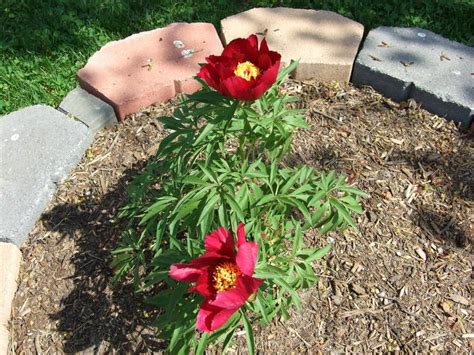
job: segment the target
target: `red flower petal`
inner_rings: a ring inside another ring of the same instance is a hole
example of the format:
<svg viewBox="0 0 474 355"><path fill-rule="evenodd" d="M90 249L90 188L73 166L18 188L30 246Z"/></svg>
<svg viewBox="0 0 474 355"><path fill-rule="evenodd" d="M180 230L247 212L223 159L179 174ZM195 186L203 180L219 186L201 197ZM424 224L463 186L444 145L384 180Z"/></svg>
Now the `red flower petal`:
<svg viewBox="0 0 474 355"><path fill-rule="evenodd" d="M249 43L250 47L256 51L258 50L258 39L256 35L254 33L247 38L247 42ZM265 40L266 43L265 37L262 41L262 45ZM267 49L268 51L268 48Z"/></svg>
<svg viewBox="0 0 474 355"><path fill-rule="evenodd" d="M206 59L208 63L200 71L198 75L201 78L210 86L225 96L229 96L239 100L249 101L258 99L271 87L276 80L280 63L281 56L277 52L269 51L267 43L264 38L258 49L258 39L256 35L251 35L247 39L239 38L232 41L224 48L221 56L211 56ZM245 79L236 75L234 71L239 63L244 63L248 61L259 68L260 75L250 80Z"/></svg>
<svg viewBox="0 0 474 355"><path fill-rule="evenodd" d="M169 273L170 277L175 280L187 282L194 282L198 280L203 271L188 264L172 264Z"/></svg>
<svg viewBox="0 0 474 355"><path fill-rule="evenodd" d="M243 223L240 223L237 228L237 247L239 247L243 244L246 243L245 226Z"/></svg>
<svg viewBox="0 0 474 355"><path fill-rule="evenodd" d="M251 276L253 275L258 255L258 247L257 243L253 242L247 242L241 245L240 244L237 254L236 259L236 263L240 270L244 275Z"/></svg>
<svg viewBox="0 0 474 355"><path fill-rule="evenodd" d="M253 89L254 93L255 96L259 97L263 95L273 84L276 80L278 75L278 71L280 64L280 62L278 61L265 71L260 77L257 84Z"/></svg>
<svg viewBox="0 0 474 355"><path fill-rule="evenodd" d="M229 96L239 100L254 100L258 98L254 91L254 89L252 86L252 81L248 81L238 76L234 76L222 81L221 87L223 87L225 91L227 91Z"/></svg>
<svg viewBox="0 0 474 355"><path fill-rule="evenodd" d="M196 292L200 294L204 297L207 298L212 297L214 296L216 292L211 282L211 277L208 269L203 271L200 276L196 281L196 285L193 286L189 288L189 292Z"/></svg>
<svg viewBox="0 0 474 355"><path fill-rule="evenodd" d="M209 266L217 265L217 264L234 259L234 255L229 256L225 255L223 255L215 251L206 251L203 255L191 261L190 265L193 267L198 268L206 268Z"/></svg>
<svg viewBox="0 0 474 355"><path fill-rule="evenodd" d="M245 283L246 289L249 294L249 296L256 292L260 286L264 281L265 280L257 278L246 276L245 275L241 278L243 278L243 282Z"/></svg>
<svg viewBox="0 0 474 355"><path fill-rule="evenodd" d="M222 53L222 57L229 58L238 62L245 62L246 60L250 60L255 59L258 53L258 49L255 43L250 40L251 35L248 39L238 38L231 41L224 49ZM255 38L256 40L256 35L253 35Z"/></svg>
<svg viewBox="0 0 474 355"><path fill-rule="evenodd" d="M218 91L219 88L219 84L220 80L218 75L215 71L214 67L210 65L206 65L202 67L197 75L197 76L203 80L211 87Z"/></svg>
<svg viewBox="0 0 474 355"><path fill-rule="evenodd" d="M241 307L247 300L250 296L252 294L256 291L263 281L259 279L254 278L244 275L243 275L237 279L236 287L223 292L217 294L214 300L210 300L209 304L219 307L228 309L232 309Z"/></svg>
<svg viewBox="0 0 474 355"><path fill-rule="evenodd" d="M228 230L222 227L217 230L210 233L205 239L205 247L207 252L214 252L218 254L223 256L234 257L235 255L235 251L234 249L235 245L234 240L232 234Z"/></svg>
<svg viewBox="0 0 474 355"><path fill-rule="evenodd" d="M260 45L260 52L263 53L268 53L269 51L268 45L266 39L267 38L263 38Z"/></svg>
<svg viewBox="0 0 474 355"><path fill-rule="evenodd" d="M223 326L226 322L238 309L225 309L218 307L210 305L208 301L204 301L201 305L197 317L197 321L196 328L202 331L211 332Z"/></svg>

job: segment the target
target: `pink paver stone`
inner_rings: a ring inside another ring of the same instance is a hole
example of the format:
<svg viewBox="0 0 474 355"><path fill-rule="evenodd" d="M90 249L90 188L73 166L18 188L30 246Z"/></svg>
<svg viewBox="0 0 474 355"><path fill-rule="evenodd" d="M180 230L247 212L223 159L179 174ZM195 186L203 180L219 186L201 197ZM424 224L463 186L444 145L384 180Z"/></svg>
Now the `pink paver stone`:
<svg viewBox="0 0 474 355"><path fill-rule="evenodd" d="M363 34L363 25L333 12L301 9L283 8L255 8L226 18L221 21L223 38L226 44L235 38L246 37L254 32L266 37L270 48L282 54L282 64L287 65L293 60L301 59L299 65L293 75L298 79L309 79L314 78L324 81L334 80L341 81L349 81L353 65Z"/></svg>
<svg viewBox="0 0 474 355"><path fill-rule="evenodd" d="M118 117L122 120L129 114L154 103L168 100L178 93L192 93L200 88L200 84L192 78L199 72L199 63L205 63L205 57L213 54L218 55L222 52L223 46L213 25L208 23L175 23L166 27L136 34L121 40L108 43L92 56L84 67L78 71L77 76L81 87L112 105Z"/></svg>

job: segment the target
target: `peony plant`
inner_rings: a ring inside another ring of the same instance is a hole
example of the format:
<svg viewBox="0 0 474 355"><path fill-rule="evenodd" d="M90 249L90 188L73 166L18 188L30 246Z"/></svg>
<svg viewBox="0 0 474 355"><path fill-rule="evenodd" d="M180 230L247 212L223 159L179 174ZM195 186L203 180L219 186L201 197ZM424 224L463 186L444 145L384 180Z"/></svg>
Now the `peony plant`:
<svg viewBox="0 0 474 355"><path fill-rule="evenodd" d="M155 156L129 186L129 201L121 210L120 216L129 220L129 227L124 232L113 262L117 280L130 275L138 291L149 295L148 301L161 311L155 322L159 336L167 341L167 350L172 353L203 352L211 343L225 351L232 343L235 331L243 326L249 352L256 353L253 334L253 323L266 324L275 317L289 318L291 309L301 310L298 290L309 287L318 281L312 264L330 251L332 244L322 245L322 238L314 245L307 245L304 237L310 230L320 236L332 230L341 230L348 226L356 227L351 215L362 212L359 199L365 195L344 177L331 172L319 172L307 166L287 167L281 162L291 147L291 140L295 130L306 128L304 112L293 107L298 98L282 93L279 86L296 67L297 61L284 68L280 68L280 54L270 51L264 38L258 46L258 36L252 35L246 39L236 39L227 45L220 56L209 56L196 77L204 87L200 91L184 97L171 116L158 119L170 133L162 141Z"/></svg>

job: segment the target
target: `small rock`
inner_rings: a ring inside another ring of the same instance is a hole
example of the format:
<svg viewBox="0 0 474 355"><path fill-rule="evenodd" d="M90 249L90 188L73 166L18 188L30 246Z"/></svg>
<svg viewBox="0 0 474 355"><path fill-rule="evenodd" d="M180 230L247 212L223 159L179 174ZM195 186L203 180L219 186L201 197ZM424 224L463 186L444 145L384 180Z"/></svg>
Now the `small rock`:
<svg viewBox="0 0 474 355"><path fill-rule="evenodd" d="M366 293L366 292L364 288L359 285L356 284L352 284L351 287L352 291L359 295L367 294Z"/></svg>
<svg viewBox="0 0 474 355"><path fill-rule="evenodd" d="M401 280L402 277L400 276L402 275L396 274L392 276L391 276L389 280L390 283L393 284Z"/></svg>
<svg viewBox="0 0 474 355"><path fill-rule="evenodd" d="M332 300L334 304L338 306L342 304L343 300L344 299L340 296L336 295L332 297Z"/></svg>
<svg viewBox="0 0 474 355"><path fill-rule="evenodd" d="M370 222L376 222L378 218L376 214L372 211L368 211L367 216L368 214L368 218Z"/></svg>
<svg viewBox="0 0 474 355"><path fill-rule="evenodd" d="M426 262L427 258L426 254L422 249L418 247L418 248L415 249L415 251L420 258L423 259L424 262Z"/></svg>

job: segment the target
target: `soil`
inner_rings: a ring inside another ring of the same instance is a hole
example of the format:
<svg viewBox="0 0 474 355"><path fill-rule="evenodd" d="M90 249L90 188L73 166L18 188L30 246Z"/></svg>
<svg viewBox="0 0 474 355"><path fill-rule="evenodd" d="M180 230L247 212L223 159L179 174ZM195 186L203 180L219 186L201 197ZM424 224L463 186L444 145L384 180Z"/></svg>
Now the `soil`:
<svg viewBox="0 0 474 355"><path fill-rule="evenodd" d="M291 81L283 89L302 98L301 106L307 109L308 130L297 132L288 164L308 164L320 170L335 170L348 176L359 187L371 195L363 201L366 212L357 219L359 229L330 234L335 241L332 253L315 266L321 276L318 285L302 292L304 310L287 321L276 319L270 324L255 328L257 348L260 353L367 352L403 351L468 353L474 350L473 307L471 303L474 229L474 139L466 132L460 131L455 125L420 108L414 101L395 103L368 88L357 88L348 84ZM147 108L114 128L101 131L81 162L59 189L22 249L23 257L19 286L14 302L11 325L11 352L21 354L40 353L131 353L160 351L162 344L154 338L153 322L154 310L144 306L139 296L133 294L131 285L111 286L111 254L125 223L116 219L117 211L126 199L126 187L132 176L140 171L166 133L155 118L170 112L174 102ZM245 353L245 337L238 331L239 336L232 350ZM318 245L326 244L326 237L313 240Z"/></svg>

